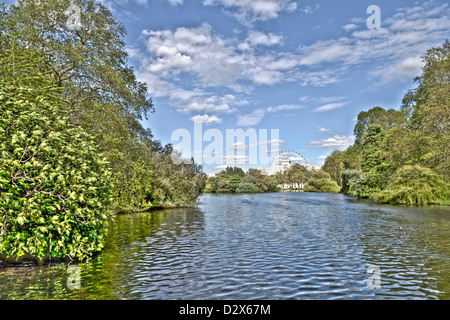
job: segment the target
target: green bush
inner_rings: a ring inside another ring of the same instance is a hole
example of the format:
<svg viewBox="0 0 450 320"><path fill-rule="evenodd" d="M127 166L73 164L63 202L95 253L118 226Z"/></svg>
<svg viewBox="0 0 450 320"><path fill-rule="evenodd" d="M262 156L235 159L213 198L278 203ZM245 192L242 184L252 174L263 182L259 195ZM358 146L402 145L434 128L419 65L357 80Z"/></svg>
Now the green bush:
<svg viewBox="0 0 450 320"><path fill-rule="evenodd" d="M237 187L236 189L236 193L261 193L262 191L262 190L252 183L245 182L241 182Z"/></svg>
<svg viewBox="0 0 450 320"><path fill-rule="evenodd" d="M309 192L319 192L332 193L336 193L340 191L339 187L335 181L331 179L318 179L310 178L312 179L308 180L306 184L305 183L304 191Z"/></svg>
<svg viewBox="0 0 450 320"><path fill-rule="evenodd" d="M88 258L94 253L102 249L107 228L107 222L111 214L111 173L107 162L98 152L86 133L80 128L74 126L61 114L58 99L46 93L49 89L35 89L20 87L0 81L0 254L8 256L19 257L28 254L39 259L51 257L57 258L68 257L81 260Z"/></svg>
<svg viewBox="0 0 450 320"><path fill-rule="evenodd" d="M348 193L353 194L353 190L355 182L358 180L362 178L363 174L361 171L353 169L347 169L342 171L342 187L341 192L348 194Z"/></svg>
<svg viewBox="0 0 450 320"><path fill-rule="evenodd" d="M369 172L364 172L356 170L350 169L348 170L344 170L342 174L343 184L341 192L350 194L358 198L369 198L373 196L377 192L381 191L381 186L385 184L386 176L385 174L380 174L377 170L373 170ZM380 166L381 169L385 166Z"/></svg>
<svg viewBox="0 0 450 320"><path fill-rule="evenodd" d="M390 181L386 189L374 195L374 199L381 203L400 204L423 205L450 199L450 185L437 174L430 169L418 165L412 166L408 165L398 169Z"/></svg>
<svg viewBox="0 0 450 320"><path fill-rule="evenodd" d="M304 191L309 192L317 192L336 193L340 191L340 189L336 182L332 180L330 174L322 170L318 170L313 172L312 176L306 183L304 187Z"/></svg>

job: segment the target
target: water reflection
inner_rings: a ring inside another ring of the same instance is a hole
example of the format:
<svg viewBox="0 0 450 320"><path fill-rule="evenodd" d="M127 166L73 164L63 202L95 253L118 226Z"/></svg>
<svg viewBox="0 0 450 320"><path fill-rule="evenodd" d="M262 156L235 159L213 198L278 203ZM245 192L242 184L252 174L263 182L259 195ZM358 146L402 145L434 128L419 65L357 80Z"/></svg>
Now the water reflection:
<svg viewBox="0 0 450 320"><path fill-rule="evenodd" d="M149 213L116 216L110 227L108 239L104 252L90 262L79 265L81 272L81 289L67 289L67 265L0 269L0 299L396 299L449 299L450 253L448 238L450 228L450 208L440 207L416 208L412 207L381 206L368 201L358 201L344 195L304 193L275 193L259 195L208 195L203 197L198 208L166 210ZM380 267L381 288L374 290L367 287L368 265Z"/></svg>

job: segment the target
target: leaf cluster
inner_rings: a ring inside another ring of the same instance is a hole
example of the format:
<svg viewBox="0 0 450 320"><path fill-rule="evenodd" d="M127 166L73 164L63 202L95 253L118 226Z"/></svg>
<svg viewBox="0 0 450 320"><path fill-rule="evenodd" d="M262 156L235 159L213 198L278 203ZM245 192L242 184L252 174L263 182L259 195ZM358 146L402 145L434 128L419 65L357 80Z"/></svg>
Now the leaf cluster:
<svg viewBox="0 0 450 320"><path fill-rule="evenodd" d="M67 256L79 259L86 259L103 247L108 221L111 215L111 195L112 179L107 160L100 154L87 133L79 127L73 126L61 112L54 97L50 98L34 89L19 87L0 81L0 211L1 215L0 228L0 253L19 257L27 253L40 259L45 257L58 258Z"/></svg>

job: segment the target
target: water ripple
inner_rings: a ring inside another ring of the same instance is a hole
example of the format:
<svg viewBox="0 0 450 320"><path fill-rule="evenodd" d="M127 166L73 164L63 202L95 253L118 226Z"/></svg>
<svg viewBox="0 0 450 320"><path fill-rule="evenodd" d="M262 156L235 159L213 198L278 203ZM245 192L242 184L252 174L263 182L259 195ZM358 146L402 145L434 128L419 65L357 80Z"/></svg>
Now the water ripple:
<svg viewBox="0 0 450 320"><path fill-rule="evenodd" d="M198 209L180 209L141 214L118 216L111 229L105 251L91 263L82 265L83 279L82 289L75 293L61 288L61 296L69 298L170 299L450 299L449 237L450 215L428 209L381 206L368 202L354 200L342 195L303 193L276 193L262 195L222 196L204 196ZM52 274L53 279L65 279L64 269L41 270L21 278L16 276L18 271L4 271L0 269L0 284L11 292L25 296L31 292L23 289L33 287L38 297L56 295L54 287L50 287L43 279ZM368 282L373 274L367 272L369 266L379 267L381 289L369 289ZM0 298L7 299L9 294L1 290ZM33 283L40 283L34 288Z"/></svg>

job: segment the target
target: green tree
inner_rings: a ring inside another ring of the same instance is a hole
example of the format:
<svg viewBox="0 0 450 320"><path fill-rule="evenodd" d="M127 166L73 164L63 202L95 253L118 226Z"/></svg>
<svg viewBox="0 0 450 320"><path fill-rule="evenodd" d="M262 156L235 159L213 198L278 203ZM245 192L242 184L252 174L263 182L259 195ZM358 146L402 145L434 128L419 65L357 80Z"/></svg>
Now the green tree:
<svg viewBox="0 0 450 320"><path fill-rule="evenodd" d="M277 184L274 178L270 177L269 175L265 174L260 170L251 168L252 169L249 169L244 178L243 182L248 182L254 184L257 188L263 192L273 192L278 190Z"/></svg>
<svg viewBox="0 0 450 320"><path fill-rule="evenodd" d="M352 169L347 169L342 172L343 185L341 191L341 192L351 194L356 197L361 198L368 196L366 190L364 183L365 183L365 178L364 173L358 170Z"/></svg>
<svg viewBox="0 0 450 320"><path fill-rule="evenodd" d="M244 177L245 173L242 169L243 168L236 167L232 167L228 166L225 170L220 173L221 175L230 177L231 176L235 176Z"/></svg>
<svg viewBox="0 0 450 320"><path fill-rule="evenodd" d="M0 63L0 162L0 254L19 257L28 254L39 259L68 256L73 259L86 259L102 249L109 219L111 215L112 180L107 160L98 151L90 136L82 129L71 124L64 112L63 101L48 72L39 73L36 66L45 67L44 59L33 49L16 48L13 42L10 46L13 51L2 49Z"/></svg>
<svg viewBox="0 0 450 320"><path fill-rule="evenodd" d="M20 0L15 4L0 7L0 50L11 50L11 38L16 47L27 51L36 50L47 60L30 69L30 75L44 64L55 82L60 94L68 103L63 105L67 110L70 122L76 126L80 126L93 137L98 146L98 150L106 155L114 176L114 207L123 211L150 207L154 203L160 204L165 201L172 203L186 203L203 186L206 179L200 168L193 164L175 166L168 159L170 145L162 146L158 141L154 141L150 130L143 128L140 121L154 111L152 101L148 96L146 84L137 81L133 69L127 65L127 56L124 39L125 29L102 3L94 0L59 0L47 2L43 1ZM66 26L67 18L64 12L72 3L81 9L81 28L72 30ZM14 77L21 67L14 63L8 76ZM189 180L180 182L184 177Z"/></svg>
<svg viewBox="0 0 450 320"><path fill-rule="evenodd" d="M390 181L386 189L374 195L374 197L377 201L385 203L398 204L424 205L450 199L450 185L437 174L430 169L416 165L414 166L404 166L397 170Z"/></svg>
<svg viewBox="0 0 450 320"><path fill-rule="evenodd" d="M300 164L296 163L295 163L286 170L283 174L285 181L285 183L290 185L292 189L301 188L301 187L306 181L306 176L308 169L304 166Z"/></svg>
<svg viewBox="0 0 450 320"><path fill-rule="evenodd" d="M381 125L372 124L368 128L366 132L363 137L362 146L362 152L361 167L363 172L369 172L374 170L377 166L381 165L382 161L383 161L380 147L385 135L385 131Z"/></svg>
<svg viewBox="0 0 450 320"><path fill-rule="evenodd" d="M227 191L231 193L235 193L238 186L242 181L242 177L238 175L233 175L229 177L227 187Z"/></svg>
<svg viewBox="0 0 450 320"><path fill-rule="evenodd" d="M415 137L423 137L419 141L416 139L411 140L410 148L419 155L418 163L431 168L448 179L450 178L450 84L450 43L447 39L441 47L434 47L428 50L423 59L424 65L421 75L414 80L418 84L417 88L409 91L404 97L403 102L402 109L409 114L409 128L413 130Z"/></svg>
<svg viewBox="0 0 450 320"><path fill-rule="evenodd" d="M442 46L431 48L423 58L424 66L421 75L414 80L418 83L417 88L409 91L404 97L400 111L392 109L387 110L377 107L361 112L358 116L354 131L356 137L355 144L343 152L335 151L326 159L323 169L330 173L335 181L339 182L339 171L341 170L342 192L349 193L361 198L375 197L381 201L404 203L423 203L431 199L431 187L422 182L413 186L408 181L408 177L437 179L436 174L448 184L450 177L450 134L449 130L450 116L450 44L447 39ZM398 180L394 186L393 178L394 171ZM406 185L402 185L401 179L405 179ZM411 198L406 199L408 191Z"/></svg>
<svg viewBox="0 0 450 320"><path fill-rule="evenodd" d="M342 187L342 172L344 168L344 153L345 152L336 150L337 151L333 151L331 155L326 158L324 164L321 169L329 173L332 179L341 187Z"/></svg>
<svg viewBox="0 0 450 320"><path fill-rule="evenodd" d="M365 183L368 196L381 190L386 187L389 178L395 169L390 163L386 162L381 147L385 137L385 130L381 125L373 124L368 127L361 144L362 152L361 163L361 167L365 177Z"/></svg>
<svg viewBox="0 0 450 320"><path fill-rule="evenodd" d="M245 193L268 192L274 192L279 190L275 177L271 177L262 173L259 169L250 168L246 174L240 167L228 167L219 173L214 177L208 177L206 184L206 191L214 193Z"/></svg>
<svg viewBox="0 0 450 320"><path fill-rule="evenodd" d="M342 151L333 151L331 155L326 158L324 164L321 169L329 173L331 177L341 188L345 188L345 184L343 180L343 171L351 169L360 170L361 168L361 147L357 145L353 145Z"/></svg>
<svg viewBox="0 0 450 320"><path fill-rule="evenodd" d="M350 169L361 170L361 148L360 148L356 145L352 145L342 152L342 156L343 168L346 169Z"/></svg>
<svg viewBox="0 0 450 320"><path fill-rule="evenodd" d="M14 4L2 9L0 27L1 33L19 41L22 45L31 46L51 55L51 69L59 87L66 87L65 97L69 102L68 107L73 113L88 112L92 102L102 102L114 103L122 106L122 111L130 116L130 120L144 116L149 112L153 112L153 105L147 94L147 88L145 84L137 81L133 69L127 65L127 56L124 39L126 32L124 27L101 2L93 0L63 0L45 1L19 0ZM80 8L81 18L81 28L72 30L67 27L68 16L64 12L73 4Z"/></svg>
<svg viewBox="0 0 450 320"><path fill-rule="evenodd" d="M357 117L357 122L354 128L355 140L355 145L359 145L363 142L363 138L370 125L378 125L385 129L389 128L393 126L401 125L406 123L406 117L404 112L393 109L386 110L382 108L377 106L372 108L369 110L360 112Z"/></svg>
<svg viewBox="0 0 450 320"><path fill-rule="evenodd" d="M207 177L203 171L201 166L196 164L192 158L188 164L183 162L179 164L173 163L171 156L173 150L171 146L167 146L154 160L154 172L155 180L152 193L149 198L153 203L172 206L185 205L190 205L194 204L205 188Z"/></svg>
<svg viewBox="0 0 450 320"><path fill-rule="evenodd" d="M309 192L320 192L335 193L340 191L340 188L335 181L331 179L331 177L329 173L323 170L314 170L310 179L305 183L304 191Z"/></svg>
<svg viewBox="0 0 450 320"><path fill-rule="evenodd" d="M242 182L237 186L236 191L236 193L258 193L262 192L262 190L258 188L258 187L251 183L246 182Z"/></svg>
<svg viewBox="0 0 450 320"><path fill-rule="evenodd" d="M225 193L229 192L228 185L228 179L225 177L219 177L216 179L217 183L216 192L219 193Z"/></svg>

